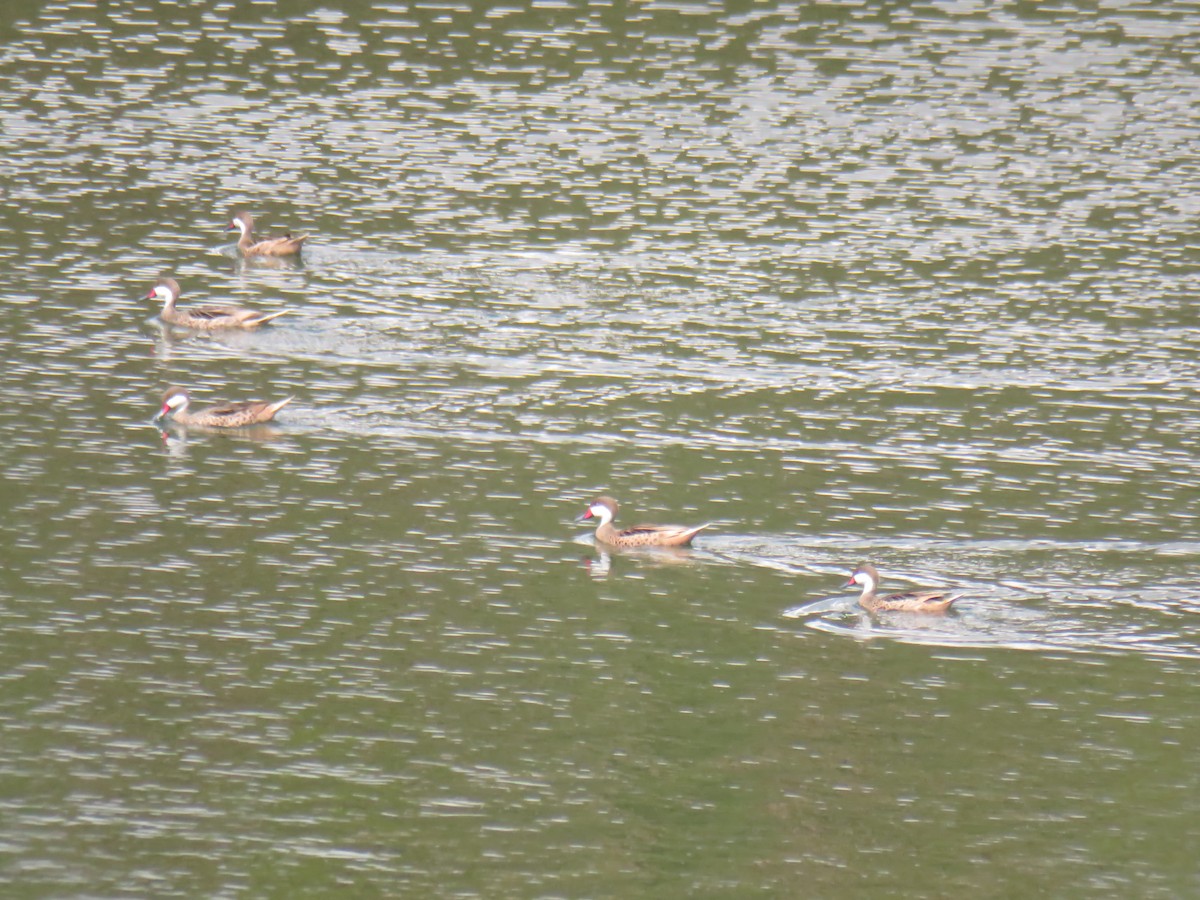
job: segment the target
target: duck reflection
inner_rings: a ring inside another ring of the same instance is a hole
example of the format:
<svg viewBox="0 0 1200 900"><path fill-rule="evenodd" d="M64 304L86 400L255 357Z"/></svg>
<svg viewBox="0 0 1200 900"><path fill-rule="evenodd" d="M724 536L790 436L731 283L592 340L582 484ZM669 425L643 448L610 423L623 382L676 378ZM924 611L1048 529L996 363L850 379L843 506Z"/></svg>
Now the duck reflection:
<svg viewBox="0 0 1200 900"><path fill-rule="evenodd" d="M276 424L258 424L233 428L225 427L220 428L194 425L185 426L175 422L159 420L151 423L159 433L161 441L168 450L185 447L190 439L213 436L258 443L267 443L287 437L287 432Z"/></svg>
<svg viewBox="0 0 1200 900"><path fill-rule="evenodd" d="M596 552L594 556L584 556L581 561L584 568L593 579L602 580L608 577L614 568L614 557L620 557L637 560L639 565L659 567L700 564L700 557L695 550L688 548L649 547L645 548L617 548L597 543L595 547Z"/></svg>
<svg viewBox="0 0 1200 900"><path fill-rule="evenodd" d="M232 259L234 273L239 275L258 270L269 269L273 270L298 271L304 269L304 263L301 256L257 256L243 257L236 254L236 247L233 253L228 254Z"/></svg>
<svg viewBox="0 0 1200 900"><path fill-rule="evenodd" d="M200 426L182 426L169 422L162 424L156 422L152 423L157 430L166 455L175 458L183 458L187 456L192 443L202 440L231 440L265 444L284 439L288 436L284 429L272 424L262 424L238 428L208 428Z"/></svg>

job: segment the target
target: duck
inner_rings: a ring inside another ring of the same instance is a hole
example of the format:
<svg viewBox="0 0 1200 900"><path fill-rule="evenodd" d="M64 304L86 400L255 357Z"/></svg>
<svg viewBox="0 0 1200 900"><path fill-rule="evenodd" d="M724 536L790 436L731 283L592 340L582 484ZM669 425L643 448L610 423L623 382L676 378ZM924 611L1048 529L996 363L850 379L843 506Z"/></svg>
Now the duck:
<svg viewBox="0 0 1200 900"><path fill-rule="evenodd" d="M235 428L264 423L272 420L277 412L295 398L290 397L271 402L252 401L221 404L189 413L188 408L191 400L189 391L181 387L174 386L167 389L162 396L162 408L154 420L168 420L181 426L196 426L204 428Z"/></svg>
<svg viewBox="0 0 1200 900"><path fill-rule="evenodd" d="M885 610L930 613L943 613L964 594L951 594L948 590L923 589L894 593L880 597L875 593L880 582L878 570L868 562L857 566L845 587L860 586L863 590L858 602L864 608L871 612Z"/></svg>
<svg viewBox="0 0 1200 900"><path fill-rule="evenodd" d="M667 525L644 525L618 530L612 524L618 510L618 504L612 497L601 496L591 501L578 521L599 520L594 536L599 542L618 548L679 547L688 546L699 531L709 527L709 523L694 527Z"/></svg>
<svg viewBox="0 0 1200 900"><path fill-rule="evenodd" d="M243 256L291 256L299 254L308 235L293 236L289 233L276 237L260 238L253 234L253 219L250 213L243 211L236 212L226 231L238 230L240 234L237 246Z"/></svg>
<svg viewBox="0 0 1200 900"><path fill-rule="evenodd" d="M201 330L254 329L284 314L287 310L270 313L229 305L200 306L187 309L177 309L176 305L181 293L180 285L173 277L159 277L154 287L145 295L145 299L158 299L164 303L160 317L164 322L192 329Z"/></svg>

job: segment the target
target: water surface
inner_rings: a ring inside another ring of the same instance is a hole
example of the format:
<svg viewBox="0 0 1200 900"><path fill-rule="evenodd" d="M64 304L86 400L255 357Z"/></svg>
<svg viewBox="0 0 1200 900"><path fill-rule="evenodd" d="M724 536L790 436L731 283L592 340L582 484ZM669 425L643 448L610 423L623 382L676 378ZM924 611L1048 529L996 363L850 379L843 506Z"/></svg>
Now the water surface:
<svg viewBox="0 0 1200 900"><path fill-rule="evenodd" d="M722 7L717 4L510 8L281 4L186 9L141 1L0 12L0 272L5 576L0 594L0 883L21 896L650 896L1023 894L1176 897L1195 893L1198 626L1196 232L1195 8L1131 4ZM149 423L162 388L186 383L198 400L297 395L274 428L233 435L161 432ZM609 554L571 521L599 491L620 497L623 521L714 522L689 555ZM258 334L164 333L144 295L163 270L179 277L186 302L236 302L290 313ZM867 617L841 588L851 567L869 558L892 584L950 584L968 593L946 617ZM290 265L239 261L223 228L232 209L252 209L264 228L312 233L304 259Z"/></svg>

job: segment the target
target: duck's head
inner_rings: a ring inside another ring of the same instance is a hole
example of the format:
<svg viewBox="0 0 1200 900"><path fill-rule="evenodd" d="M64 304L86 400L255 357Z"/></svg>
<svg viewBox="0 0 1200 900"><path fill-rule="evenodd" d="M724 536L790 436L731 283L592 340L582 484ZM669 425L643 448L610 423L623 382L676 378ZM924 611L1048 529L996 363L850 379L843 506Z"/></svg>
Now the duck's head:
<svg viewBox="0 0 1200 900"><path fill-rule="evenodd" d="M162 302L167 303L178 299L181 293L179 284L175 279L167 276L163 276L158 279L154 287L145 295L145 299L156 299Z"/></svg>
<svg viewBox="0 0 1200 900"><path fill-rule="evenodd" d="M240 232L243 237L252 231L253 221L252 217L249 212L242 211L236 213L225 231L232 231L236 230Z"/></svg>
<svg viewBox="0 0 1200 900"><path fill-rule="evenodd" d="M175 386L167 389L162 396L161 402L162 406L160 411L154 419L162 419L186 408L190 401L189 392L184 388Z"/></svg>
<svg viewBox="0 0 1200 900"><path fill-rule="evenodd" d="M615 518L618 506L615 500L607 496L601 496L591 501L584 513L579 517L579 521L586 521L595 518L602 525L609 523Z"/></svg>
<svg viewBox="0 0 1200 900"><path fill-rule="evenodd" d="M866 563L860 565L855 569L846 585L848 587L857 585L865 590L869 590L875 588L879 582L879 576L877 570L872 564Z"/></svg>

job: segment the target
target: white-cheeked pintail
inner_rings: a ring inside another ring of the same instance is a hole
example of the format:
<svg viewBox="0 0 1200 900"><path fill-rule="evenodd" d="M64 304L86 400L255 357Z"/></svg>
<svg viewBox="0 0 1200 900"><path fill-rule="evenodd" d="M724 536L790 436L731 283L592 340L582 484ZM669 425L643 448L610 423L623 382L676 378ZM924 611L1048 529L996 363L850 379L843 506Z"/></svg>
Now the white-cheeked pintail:
<svg viewBox="0 0 1200 900"><path fill-rule="evenodd" d="M206 428L236 428L269 422L280 409L291 401L293 397L271 402L251 401L220 404L193 412L188 412L190 393L182 387L171 387L162 395L162 407L155 419L167 419L179 425Z"/></svg>
<svg viewBox="0 0 1200 900"><path fill-rule="evenodd" d="M249 212L242 211L236 213L226 231L240 231L237 247L243 256L291 256L299 254L308 235L293 236L289 233L276 237L260 238L253 233L253 219Z"/></svg>
<svg viewBox="0 0 1200 900"><path fill-rule="evenodd" d="M603 496L593 499L579 521L597 519L598 523L594 537L602 543L619 548L680 547L690 544L697 533L710 526L706 524L695 527L667 525L641 525L619 530L612 525L618 509L618 503L610 497Z"/></svg>
<svg viewBox="0 0 1200 900"><path fill-rule="evenodd" d="M173 277L159 277L154 287L146 294L146 299L157 299L163 302L161 317L164 322L182 327L198 330L254 329L284 314L287 310L269 313L231 305L212 305L178 309L176 305L181 293L180 286Z"/></svg>
<svg viewBox="0 0 1200 900"><path fill-rule="evenodd" d="M964 594L951 594L948 590L928 589L920 589L878 596L876 592L880 582L879 573L872 564L862 564L852 574L846 586L858 586L862 588L862 593L858 601L861 606L869 611L887 610L930 613L943 613Z"/></svg>

